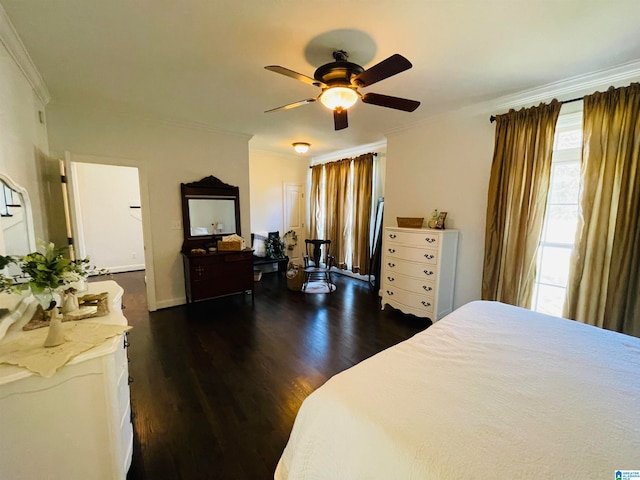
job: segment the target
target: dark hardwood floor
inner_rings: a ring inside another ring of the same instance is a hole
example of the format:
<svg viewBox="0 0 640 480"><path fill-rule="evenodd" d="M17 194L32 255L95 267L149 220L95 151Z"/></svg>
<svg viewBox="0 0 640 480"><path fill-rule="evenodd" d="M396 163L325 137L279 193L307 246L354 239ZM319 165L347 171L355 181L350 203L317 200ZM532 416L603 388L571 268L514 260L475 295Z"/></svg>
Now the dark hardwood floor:
<svg viewBox="0 0 640 480"><path fill-rule="evenodd" d="M194 305L147 312L143 271L112 275L125 289L124 312L133 328L129 335L130 347L131 403L134 416L134 453L128 479L270 479L286 443L297 412L303 400L330 377L362 360L423 330L430 324L428 320L407 316L393 310L380 311L378 297L372 293L367 283L338 275L334 275L337 291L332 294L306 294L288 291L285 278L275 273L263 275L262 281L256 283L255 301L253 307L250 296L232 296Z"/></svg>

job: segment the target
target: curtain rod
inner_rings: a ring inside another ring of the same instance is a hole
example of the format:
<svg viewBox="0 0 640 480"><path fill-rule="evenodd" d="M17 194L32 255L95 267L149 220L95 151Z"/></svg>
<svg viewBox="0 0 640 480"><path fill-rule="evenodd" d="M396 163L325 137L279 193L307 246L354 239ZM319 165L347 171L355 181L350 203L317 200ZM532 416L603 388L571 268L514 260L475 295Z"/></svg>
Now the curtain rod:
<svg viewBox="0 0 640 480"><path fill-rule="evenodd" d="M584 99L584 96L580 97L567 100L559 102L562 104L574 103L572 102L580 101ZM495 115L491 115L490 118L490 122L492 123L496 120L496 116Z"/></svg>
<svg viewBox="0 0 640 480"><path fill-rule="evenodd" d="M330 162L319 163L315 165L309 166L309 169L313 168L314 166L328 163L332 163L334 161ZM374 152L371 154L375 157L379 156L378 155L378 153ZM348 157L344 159L350 158L349 159L354 157ZM334 160L337 161L341 161L339 160ZM343 158L342 160L344 160Z"/></svg>

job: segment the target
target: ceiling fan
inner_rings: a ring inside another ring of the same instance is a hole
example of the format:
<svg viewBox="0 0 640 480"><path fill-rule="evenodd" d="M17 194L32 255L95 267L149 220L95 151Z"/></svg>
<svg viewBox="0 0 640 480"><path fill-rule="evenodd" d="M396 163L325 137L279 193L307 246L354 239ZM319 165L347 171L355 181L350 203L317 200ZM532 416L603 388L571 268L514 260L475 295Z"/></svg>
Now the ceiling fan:
<svg viewBox="0 0 640 480"><path fill-rule="evenodd" d="M404 57L398 54L393 55L366 70L359 65L347 61L348 55L344 50L333 51L335 61L321 66L315 72L313 78L278 65L266 66L267 70L287 76L314 86L320 87L322 91L318 97L307 99L268 110L265 113L281 110L286 110L318 101L333 111L335 130L348 128L347 111L359 98L365 103L411 112L419 106L420 102L413 100L373 93L361 94L357 89L369 86L411 68L412 64Z"/></svg>

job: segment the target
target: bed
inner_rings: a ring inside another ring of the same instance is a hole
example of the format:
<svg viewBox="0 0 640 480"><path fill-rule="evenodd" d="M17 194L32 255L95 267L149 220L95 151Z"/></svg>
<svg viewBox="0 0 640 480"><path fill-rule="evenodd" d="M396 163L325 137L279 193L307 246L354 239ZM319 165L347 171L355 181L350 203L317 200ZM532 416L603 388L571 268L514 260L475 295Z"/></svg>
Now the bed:
<svg viewBox="0 0 640 480"><path fill-rule="evenodd" d="M275 480L334 479L492 479L501 478L613 479L617 470L640 470L640 339L495 302L476 301L463 306L423 332L364 361L330 379L303 402L274 476Z"/></svg>

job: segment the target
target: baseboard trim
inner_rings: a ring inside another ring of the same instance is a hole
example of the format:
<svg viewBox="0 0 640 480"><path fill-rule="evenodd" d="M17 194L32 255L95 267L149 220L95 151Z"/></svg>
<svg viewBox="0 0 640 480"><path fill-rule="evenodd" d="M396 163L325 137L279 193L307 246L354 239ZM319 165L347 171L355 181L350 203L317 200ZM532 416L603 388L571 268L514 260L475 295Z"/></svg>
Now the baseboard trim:
<svg viewBox="0 0 640 480"><path fill-rule="evenodd" d="M137 265L116 266L107 268L108 272L113 274L118 273L132 272L135 271L145 270L145 265L143 264L135 264Z"/></svg>
<svg viewBox="0 0 640 480"><path fill-rule="evenodd" d="M157 300L156 303L157 310L179 306L186 304L186 298L182 297L180 298L175 298L163 300Z"/></svg>

